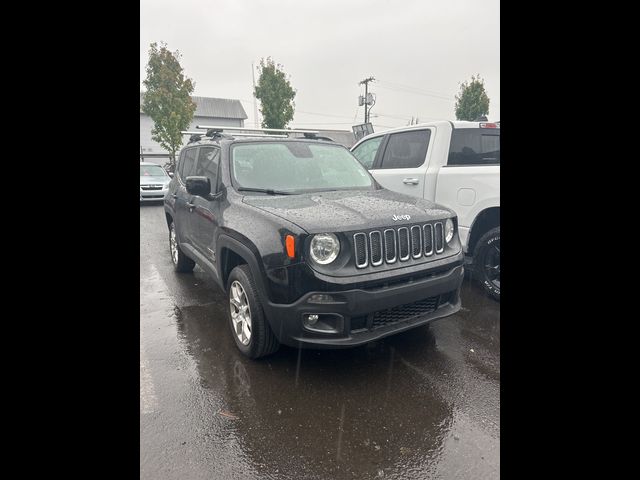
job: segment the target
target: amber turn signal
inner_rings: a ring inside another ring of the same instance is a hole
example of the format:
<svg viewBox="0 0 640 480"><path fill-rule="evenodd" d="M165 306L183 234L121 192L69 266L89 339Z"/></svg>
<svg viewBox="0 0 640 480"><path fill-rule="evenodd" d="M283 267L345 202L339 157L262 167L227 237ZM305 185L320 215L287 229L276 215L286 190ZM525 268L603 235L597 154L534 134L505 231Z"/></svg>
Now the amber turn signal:
<svg viewBox="0 0 640 480"><path fill-rule="evenodd" d="M285 239L286 249L288 257L293 258L295 258L295 240L294 236L290 235L286 235Z"/></svg>

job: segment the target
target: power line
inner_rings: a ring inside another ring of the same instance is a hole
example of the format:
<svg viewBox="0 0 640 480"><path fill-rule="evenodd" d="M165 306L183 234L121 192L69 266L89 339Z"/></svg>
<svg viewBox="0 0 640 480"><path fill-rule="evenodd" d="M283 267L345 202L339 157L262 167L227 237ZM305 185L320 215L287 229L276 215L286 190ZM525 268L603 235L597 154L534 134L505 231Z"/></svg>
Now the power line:
<svg viewBox="0 0 640 480"><path fill-rule="evenodd" d="M380 85L377 85L381 88L398 92L402 93L406 93L416 95L426 96L434 98L451 102L453 102L456 100L454 98L444 97L426 93L409 90L402 89Z"/></svg>
<svg viewBox="0 0 640 480"><path fill-rule="evenodd" d="M334 117L339 118L345 118L343 119L352 118L349 116L343 115L325 114L327 113L312 112L300 110L296 109L295 112L298 113L303 113L320 116Z"/></svg>
<svg viewBox="0 0 640 480"><path fill-rule="evenodd" d="M359 110L360 106L357 106L356 109L352 123L355 124Z"/></svg>
<svg viewBox="0 0 640 480"><path fill-rule="evenodd" d="M312 115L330 117L346 119L351 119L351 116L330 114L317 112L304 111L304 110L295 109L295 113L303 113ZM252 103L252 101L251 100L243 99L238 99L242 102L247 103Z"/></svg>
<svg viewBox="0 0 640 480"><path fill-rule="evenodd" d="M376 116L404 120L410 120L413 116L404 115L404 116L399 115L395 114L394 115L378 113L377 112ZM424 120L440 120L443 118L439 117L429 117L421 115L418 115L414 118L420 118Z"/></svg>
<svg viewBox="0 0 640 480"><path fill-rule="evenodd" d="M398 115L394 114L393 115L380 113L377 113L373 116L376 117L385 117L403 120L407 120L411 118L411 116L402 115Z"/></svg>
<svg viewBox="0 0 640 480"><path fill-rule="evenodd" d="M440 98L449 100L453 100L455 98L449 95L439 92L406 85L397 83L378 80L377 82L381 87L393 90L404 91L415 93L427 96L432 96L436 98Z"/></svg>
<svg viewBox="0 0 640 480"><path fill-rule="evenodd" d="M379 83L385 84L394 87L410 89L426 93L429 93L446 97L450 97L449 93L443 93L438 91L407 85L394 82L390 82L383 80L378 80Z"/></svg>
<svg viewBox="0 0 640 480"><path fill-rule="evenodd" d="M340 125L355 124L361 106L358 106L353 117L342 115L338 115L316 112L295 109L295 113L302 113L319 116L340 118L345 119L352 119L351 122L292 122L298 125L312 125L316 124L333 125ZM413 117L410 115L396 114L376 113L373 118L382 117L403 120L409 120ZM419 117L425 120L437 120L441 118L428 117L420 115ZM242 102L247 103L252 103L252 101L247 99L238 99ZM396 128L386 125L378 125L387 128Z"/></svg>

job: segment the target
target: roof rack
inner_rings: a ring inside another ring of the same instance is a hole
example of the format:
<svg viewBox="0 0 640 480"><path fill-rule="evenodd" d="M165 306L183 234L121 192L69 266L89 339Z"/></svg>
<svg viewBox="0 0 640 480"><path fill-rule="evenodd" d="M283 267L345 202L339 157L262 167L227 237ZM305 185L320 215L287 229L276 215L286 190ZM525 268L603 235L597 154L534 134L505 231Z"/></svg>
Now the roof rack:
<svg viewBox="0 0 640 480"><path fill-rule="evenodd" d="M221 132L224 131L254 132L266 132L287 133L285 134L294 133L318 134L321 132L314 130L290 129L255 128L245 127L214 126L209 126L197 125L196 128L200 129L209 130L213 130Z"/></svg>
<svg viewBox="0 0 640 480"><path fill-rule="evenodd" d="M182 131L181 132L182 135L190 135L189 142L187 143L192 143L201 140L202 132Z"/></svg>
<svg viewBox="0 0 640 480"><path fill-rule="evenodd" d="M288 138L288 135L272 134L262 134L256 133L258 134L246 133L233 133L234 138L236 136L258 137L262 137L283 138Z"/></svg>
<svg viewBox="0 0 640 480"><path fill-rule="evenodd" d="M255 128L245 127L212 126L211 126L196 125L196 128L207 130L206 136L211 136L215 134L220 134L225 131L229 131L232 136L245 136L266 137L285 138L291 134L303 134L305 138L310 139L327 140L327 137L316 137L320 132L316 130L296 129ZM260 132L258 133L232 133L234 132Z"/></svg>
<svg viewBox="0 0 640 480"><path fill-rule="evenodd" d="M260 137L283 138L288 138L290 134L303 134L305 138L309 139L326 140L333 141L333 138L318 136L320 132L315 130L293 129L280 129L260 128L240 127L218 126L209 126L197 125L195 128L205 130L207 132L193 131L180 131L184 135L190 135L189 143L200 141L203 136L211 138L229 138L245 136L246 137ZM229 131L229 135L224 135L223 131ZM259 132L257 133L247 133L249 132Z"/></svg>
<svg viewBox="0 0 640 480"><path fill-rule="evenodd" d="M189 142L187 143L191 143L199 141L202 139L202 136L206 136L212 138L216 137L225 138L233 138L223 134L219 131L215 130L208 130L207 132L181 131L181 135L190 135Z"/></svg>

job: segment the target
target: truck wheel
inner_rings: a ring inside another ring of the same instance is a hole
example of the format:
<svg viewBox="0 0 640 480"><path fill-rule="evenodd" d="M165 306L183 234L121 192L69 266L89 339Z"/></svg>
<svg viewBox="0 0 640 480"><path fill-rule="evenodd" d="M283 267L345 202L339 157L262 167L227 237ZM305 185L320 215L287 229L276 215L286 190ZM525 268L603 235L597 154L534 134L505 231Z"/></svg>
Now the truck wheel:
<svg viewBox="0 0 640 480"><path fill-rule="evenodd" d="M258 296L253 277L248 265L239 265L232 270L227 283L227 289L229 300L229 323L235 343L241 352L250 358L254 359L271 354L279 349L279 343L272 331L266 318Z"/></svg>
<svg viewBox="0 0 640 480"><path fill-rule="evenodd" d="M183 273L192 272L196 263L186 256L181 250L177 240L175 229L175 223L172 221L169 227L169 243L172 262L174 266L175 271Z"/></svg>
<svg viewBox="0 0 640 480"><path fill-rule="evenodd" d="M475 248L474 255L474 261L476 273L485 290L490 296L499 301L500 299L500 227L496 227L488 232L480 238Z"/></svg>

